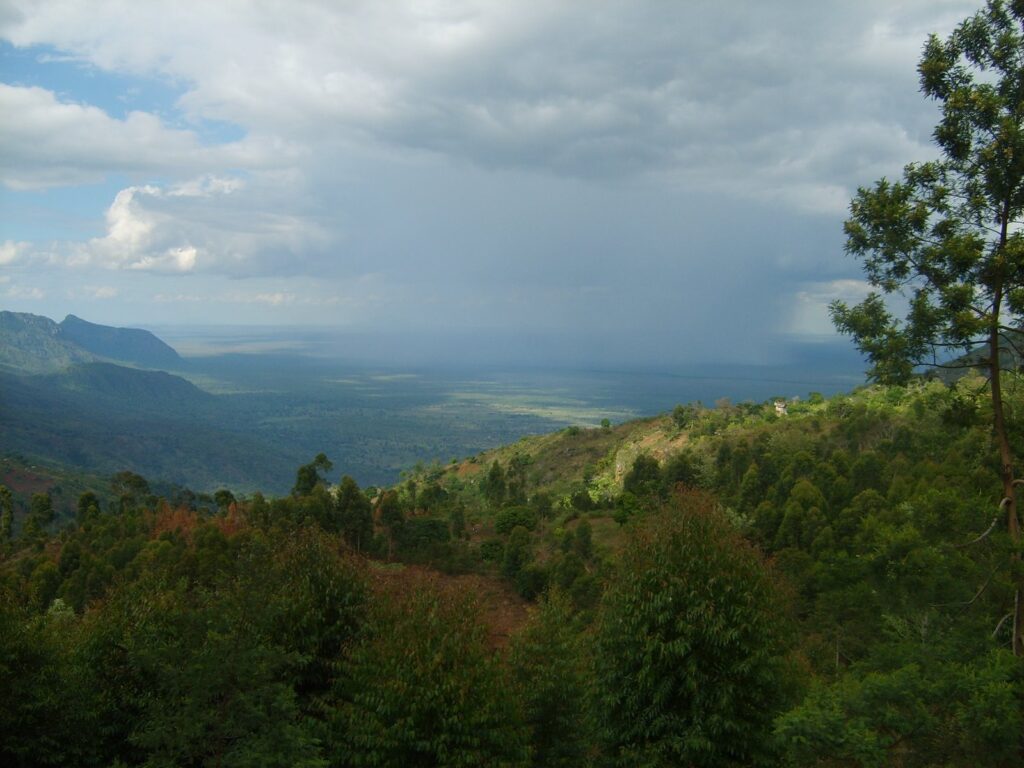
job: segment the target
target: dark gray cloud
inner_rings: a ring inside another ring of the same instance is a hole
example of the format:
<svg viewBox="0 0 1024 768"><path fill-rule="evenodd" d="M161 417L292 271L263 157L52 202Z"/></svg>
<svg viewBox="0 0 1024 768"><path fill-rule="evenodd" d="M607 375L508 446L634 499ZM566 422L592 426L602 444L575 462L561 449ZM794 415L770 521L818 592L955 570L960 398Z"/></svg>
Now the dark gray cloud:
<svg viewBox="0 0 1024 768"><path fill-rule="evenodd" d="M855 187L930 155L935 109L917 94L915 64L928 31L947 32L976 6L959 0L685 3L300 2L239 8L217 3L133 4L57 0L44 4L13 2L0 19L0 35L19 46L46 45L96 71L122 72L181 84L173 120L147 112L117 120L71 95L7 84L0 95L33 103L32 111L3 111L0 126L8 153L0 168L11 188L79 183L121 172L133 180L115 199L96 202L107 233L82 242L9 241L0 252L10 274L0 289L23 308L80 302L139 313L132 302L145 295L158 315L178 311L208 322L229 318L441 329L474 326L530 330L586 328L621 340L642 329L667 342L750 356L764 346L767 332L818 333L827 326L823 308L830 295L859 291L856 267L842 257L841 220ZM243 138L220 144L201 140L197 125L214 119L240 126Z"/></svg>

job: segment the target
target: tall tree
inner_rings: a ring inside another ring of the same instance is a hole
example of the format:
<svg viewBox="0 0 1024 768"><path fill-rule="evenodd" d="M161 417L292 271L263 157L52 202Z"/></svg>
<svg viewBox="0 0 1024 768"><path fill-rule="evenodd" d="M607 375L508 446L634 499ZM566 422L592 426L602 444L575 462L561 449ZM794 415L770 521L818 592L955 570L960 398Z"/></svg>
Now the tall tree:
<svg viewBox="0 0 1024 768"><path fill-rule="evenodd" d="M400 594L380 596L372 605L367 627L360 642L353 644L341 662L335 686L340 705L328 714L327 753L335 756L330 765L363 766L436 766L440 768L468 768L478 766L512 767L528 765L528 734L521 702L507 667L488 645L487 633L475 597L451 588L440 590L423 582Z"/></svg>
<svg viewBox="0 0 1024 768"><path fill-rule="evenodd" d="M300 466L296 473L296 481L291 493L296 497L310 494L317 485L322 485L326 481L320 476L320 471L328 472L333 468L333 464L322 451L309 464Z"/></svg>
<svg viewBox="0 0 1024 768"><path fill-rule="evenodd" d="M52 498L49 492L33 493L30 502L29 512L25 519L25 534L31 538L39 536L53 520L55 516L52 503Z"/></svg>
<svg viewBox="0 0 1024 768"><path fill-rule="evenodd" d="M571 600L558 590L551 590L540 600L527 625L513 638L510 657L513 678L518 685L525 709L526 721L532 733L532 765L553 768L587 765L588 750L593 738L589 690L590 670L589 635L582 633L572 614Z"/></svg>
<svg viewBox="0 0 1024 768"><path fill-rule="evenodd" d="M994 441L998 450L1002 491L1001 505L1015 553L1011 555L1016 591L1012 637L1014 653L1024 656L1024 576L1020 572L1020 526L1016 496L1017 460L1009 440L1003 396L1003 368L1013 351L1020 353L1019 327L1024 319L1024 16L1024 0L989 0L985 8L961 24L946 41L930 36L918 68L922 93L939 102L943 116L933 135L942 155L939 160L906 166L902 181L879 180L872 189L861 188L851 203L851 216L845 225L847 252L862 259L869 283L878 290L853 308L836 301L831 308L834 322L841 331L852 335L873 366L871 376L882 382L905 381L919 364L943 366L954 350L984 349L979 359L971 363L986 370L990 384ZM882 295L899 294L908 301L908 312L902 322L891 312Z"/></svg>
<svg viewBox="0 0 1024 768"><path fill-rule="evenodd" d="M382 494L378 503L378 514L381 525L386 529L388 536L388 558L393 557L394 541L404 523L405 519L400 500L396 491L390 489Z"/></svg>
<svg viewBox="0 0 1024 768"><path fill-rule="evenodd" d="M346 474L341 480L335 498L336 508L340 518L341 530L349 544L358 551L362 551L371 541L373 536L373 523L372 506L369 500L359 487L355 480Z"/></svg>
<svg viewBox="0 0 1024 768"><path fill-rule="evenodd" d="M507 492L507 485L505 473L500 464L495 460L480 485L481 493L491 506L496 507L500 507L505 500Z"/></svg>
<svg viewBox="0 0 1024 768"><path fill-rule="evenodd" d="M100 501L97 495L91 491L85 491L79 497L77 504L76 518L79 524L82 524L91 517L99 514L100 505Z"/></svg>
<svg viewBox="0 0 1024 768"><path fill-rule="evenodd" d="M128 470L124 470L114 475L111 479L111 489L115 497L119 499L120 509L123 512L133 509L141 503L148 503L153 501L150 497L151 490L147 480L142 476Z"/></svg>
<svg viewBox="0 0 1024 768"><path fill-rule="evenodd" d="M506 474L508 499L513 504L525 504L527 500L527 488L528 484L527 471L530 462L530 458L520 453L516 453L509 462L508 470Z"/></svg>
<svg viewBox="0 0 1024 768"><path fill-rule="evenodd" d="M10 541L12 537L13 529L13 498L9 489L5 485L0 485L0 544Z"/></svg>
<svg viewBox="0 0 1024 768"><path fill-rule="evenodd" d="M772 719L785 703L786 666L783 660L787 630L786 614L774 583L758 552L740 537L710 496L695 491L674 495L664 507L645 516L629 533L615 578L605 595L596 640L597 715L613 766L678 765L707 767L775 765L770 743Z"/></svg>

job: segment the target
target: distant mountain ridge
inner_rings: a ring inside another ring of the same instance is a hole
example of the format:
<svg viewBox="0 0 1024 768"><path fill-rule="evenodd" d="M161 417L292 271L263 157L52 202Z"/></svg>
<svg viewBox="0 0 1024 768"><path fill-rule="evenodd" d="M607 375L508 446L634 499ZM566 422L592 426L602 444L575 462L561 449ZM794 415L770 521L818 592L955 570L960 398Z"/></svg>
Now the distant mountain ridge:
<svg viewBox="0 0 1024 768"><path fill-rule="evenodd" d="M0 311L0 368L28 374L53 373L64 370L76 364L111 361L158 369L180 368L182 361L174 349L148 331L140 329L110 327L91 323L69 314L60 324L47 317L26 313Z"/></svg>
<svg viewBox="0 0 1024 768"><path fill-rule="evenodd" d="M95 324L69 314L60 324L60 334L63 338L76 344L83 349L101 357L133 363L141 366L153 368L172 368L180 365L181 359L175 350L152 333L142 329L113 327Z"/></svg>
<svg viewBox="0 0 1024 768"><path fill-rule="evenodd" d="M97 356L62 336L60 325L48 318L31 314L0 311L0 368L20 373L32 374L57 372L78 363L95 362Z"/></svg>

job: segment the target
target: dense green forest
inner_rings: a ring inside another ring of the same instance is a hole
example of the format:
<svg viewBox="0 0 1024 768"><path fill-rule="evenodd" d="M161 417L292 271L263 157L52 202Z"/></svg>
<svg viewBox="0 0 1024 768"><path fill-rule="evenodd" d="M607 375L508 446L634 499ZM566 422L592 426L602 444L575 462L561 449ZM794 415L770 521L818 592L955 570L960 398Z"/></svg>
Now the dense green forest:
<svg viewBox="0 0 1024 768"><path fill-rule="evenodd" d="M951 388L934 380L794 402L779 416L773 403L686 405L655 419L531 438L461 463L419 467L392 489L360 488L321 455L297 470L292 493L280 498L187 495L172 506L130 471L80 496L75 521L55 519L47 493L34 494L26 510L3 501L0 642L0 750L11 765L794 765L1017 766L1024 747L1024 664L1010 652L1011 540L999 524L998 459L991 444L984 381L966 378ZM1016 413L1024 403L1013 376L1007 405Z"/></svg>

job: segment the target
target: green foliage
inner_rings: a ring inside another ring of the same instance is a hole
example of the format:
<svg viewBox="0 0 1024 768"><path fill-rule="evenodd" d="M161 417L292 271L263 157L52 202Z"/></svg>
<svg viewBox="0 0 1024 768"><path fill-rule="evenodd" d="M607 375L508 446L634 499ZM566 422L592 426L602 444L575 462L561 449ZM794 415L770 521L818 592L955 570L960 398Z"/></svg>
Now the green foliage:
<svg viewBox="0 0 1024 768"><path fill-rule="evenodd" d="M621 765L657 765L730 766L770 764L769 737L773 717L784 707L784 625L775 587L756 551L740 539L709 497L694 493L675 496L665 508L644 518L630 533L621 565L603 603L597 642L597 680L602 731L610 755Z"/></svg>
<svg viewBox="0 0 1024 768"><path fill-rule="evenodd" d="M462 539L466 534L465 510L461 503L452 507L449 513L449 521L451 537L455 539Z"/></svg>
<svg viewBox="0 0 1024 768"><path fill-rule="evenodd" d="M505 546L501 569L503 577L513 582L530 560L530 543L528 531L520 526L513 529Z"/></svg>
<svg viewBox="0 0 1024 768"><path fill-rule="evenodd" d="M675 406L672 412L672 420L676 427L680 429L685 429L692 425L699 415L702 409L701 403L692 403L685 405L679 404Z"/></svg>
<svg viewBox="0 0 1024 768"><path fill-rule="evenodd" d="M479 550L481 559L486 562L500 562L503 557L505 550L505 542L498 538L494 538L480 542Z"/></svg>
<svg viewBox="0 0 1024 768"><path fill-rule="evenodd" d="M572 508L581 512L586 512L595 509L596 505L589 491L585 488L580 488L573 492L570 497L570 503Z"/></svg>
<svg viewBox="0 0 1024 768"><path fill-rule="evenodd" d="M530 500L530 506L535 512L538 518L542 520L549 518L552 514L553 510L552 500L550 494L543 492L535 494Z"/></svg>
<svg viewBox="0 0 1024 768"><path fill-rule="evenodd" d="M404 553L429 550L432 546L447 543L450 538L450 531L448 522L440 518L422 517L408 518L402 526L396 539L396 543Z"/></svg>
<svg viewBox="0 0 1024 768"><path fill-rule="evenodd" d="M398 495L395 491L385 491L381 496L378 505L378 513L381 523L390 531L394 532L405 522L405 516Z"/></svg>
<svg viewBox="0 0 1024 768"><path fill-rule="evenodd" d="M10 490L5 486L0 483L0 546L7 543L11 540L13 533L13 499Z"/></svg>
<svg viewBox="0 0 1024 768"><path fill-rule="evenodd" d="M35 538L41 535L55 518L51 495L47 492L33 493L30 502L29 512L26 517L24 525L24 533L29 538Z"/></svg>
<svg viewBox="0 0 1024 768"><path fill-rule="evenodd" d="M324 453L319 453L310 463L299 467L296 472L296 480L292 490L292 495L297 497L311 494L317 485L322 485L326 482L319 472L328 472L333 468L333 464Z"/></svg>
<svg viewBox="0 0 1024 768"><path fill-rule="evenodd" d="M416 507L427 512L438 511L443 508L448 498L448 492L435 481L427 485L418 495L416 501Z"/></svg>
<svg viewBox="0 0 1024 768"><path fill-rule="evenodd" d="M331 715L327 751L352 766L526 766L529 734L506 669L488 648L477 604L468 596L431 590L423 586L374 606L366 633L345 659L336 694L341 704Z"/></svg>
<svg viewBox="0 0 1024 768"><path fill-rule="evenodd" d="M213 494L214 501L219 509L226 510L230 505L235 503L236 499L233 493L227 489L220 489Z"/></svg>
<svg viewBox="0 0 1024 768"><path fill-rule="evenodd" d="M505 500L508 490L505 473L496 459L492 464L480 487L481 493L486 501L493 507L499 507Z"/></svg>
<svg viewBox="0 0 1024 768"><path fill-rule="evenodd" d="M506 476L508 501L513 504L525 504L527 500L528 490L527 470L531 462L530 458L520 453L516 453L509 462L508 470Z"/></svg>
<svg viewBox="0 0 1024 768"><path fill-rule="evenodd" d="M626 475L623 482L623 491L638 496L652 495L659 492L661 485L661 471L659 463L656 459L646 454L640 454L635 459L630 470Z"/></svg>
<svg viewBox="0 0 1024 768"><path fill-rule="evenodd" d="M373 536L373 519L371 502L361 491L353 478L345 474L341 480L335 494L335 506L339 519L340 529L348 543L357 551L361 551L370 544Z"/></svg>
<svg viewBox="0 0 1024 768"><path fill-rule="evenodd" d="M515 527L520 526L531 531L537 526L537 516L534 510L528 507L517 506L504 509L495 517L494 528L496 533L500 535L508 535Z"/></svg>
<svg viewBox="0 0 1024 768"><path fill-rule="evenodd" d="M999 768L1018 764L1024 727L1024 667L1007 652L993 652L970 663L926 661L863 675L845 675L834 684L817 684L802 703L778 719L775 734L790 764L801 765L872 767L898 764L910 768L951 765Z"/></svg>
<svg viewBox="0 0 1024 768"><path fill-rule="evenodd" d="M692 489L702 487L703 481L701 469L698 459L691 451L683 450L671 457L665 464L661 471L661 482L666 491L670 492L678 486Z"/></svg>
<svg viewBox="0 0 1024 768"><path fill-rule="evenodd" d="M589 561L593 559L594 555L592 533L592 525L585 519L579 522L575 529L573 536L573 550L583 561Z"/></svg>
<svg viewBox="0 0 1024 768"><path fill-rule="evenodd" d="M139 714L128 735L129 742L145 755L150 765L184 765L218 761L224 765L275 764L282 760L304 765L314 765L315 752L309 734L302 729L295 694L287 683L287 669L298 660L269 641L255 596L232 589L226 594L178 589L139 590L129 598L135 602L146 599L153 611L128 624L123 641L131 670L124 682L147 693L138 701Z"/></svg>
<svg viewBox="0 0 1024 768"><path fill-rule="evenodd" d="M36 616L14 602L14 594L0 589L0 690L16 699L0 702L0 754L12 765L323 765L317 733L336 671L337 658L361 625L366 593L361 577L337 552L337 544L315 529L299 529L292 536L271 541L248 530L229 536L192 514L164 511L163 521L178 520L183 526L136 548L123 564L123 582L80 619L60 600L31 589L33 609L50 608ZM107 565L95 557L109 546L106 556L113 562L137 524L119 515L103 514L64 545L58 565L44 559L35 567L30 581L48 591L73 589L78 575Z"/></svg>
<svg viewBox="0 0 1024 768"><path fill-rule="evenodd" d="M121 510L126 511L135 509L144 504L152 504L151 491L148 481L139 474L127 470L123 470L114 475L111 479L111 491L119 501Z"/></svg>
<svg viewBox="0 0 1024 768"><path fill-rule="evenodd" d="M594 746L593 722L590 711L590 671L586 665L590 657L587 637L583 635L572 613L571 603L565 595L557 591L550 591L538 604L528 624L513 639L510 658L513 675L524 704L526 723L531 730L532 764L539 767L567 768L585 765Z"/></svg>

